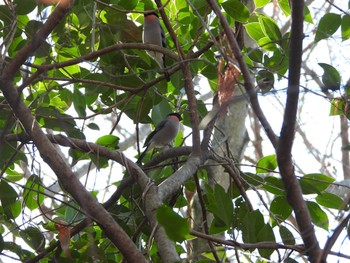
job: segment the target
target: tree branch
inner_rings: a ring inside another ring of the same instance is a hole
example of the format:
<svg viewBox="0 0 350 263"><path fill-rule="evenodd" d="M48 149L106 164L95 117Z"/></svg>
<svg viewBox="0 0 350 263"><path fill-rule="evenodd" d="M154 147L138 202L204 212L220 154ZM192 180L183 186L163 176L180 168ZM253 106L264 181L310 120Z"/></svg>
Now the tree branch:
<svg viewBox="0 0 350 263"><path fill-rule="evenodd" d="M299 183L295 175L291 152L294 140L299 96L300 74L302 59L303 26L304 18L303 16L304 0L296 0L292 2L292 20L290 46L289 63L289 72L288 81L287 98L282 127L280 137L276 151L278 164L286 192L287 199L294 211L300 232L305 245L307 255L308 255L310 262L318 262L320 255L320 248L313 227L308 209L304 201Z"/></svg>

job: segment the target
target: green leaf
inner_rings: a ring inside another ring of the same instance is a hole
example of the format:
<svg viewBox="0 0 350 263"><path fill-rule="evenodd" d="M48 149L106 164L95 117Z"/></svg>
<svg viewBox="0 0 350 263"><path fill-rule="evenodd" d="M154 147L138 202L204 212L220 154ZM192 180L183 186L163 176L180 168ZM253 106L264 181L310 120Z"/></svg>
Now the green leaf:
<svg viewBox="0 0 350 263"><path fill-rule="evenodd" d="M228 193L226 193L223 187L218 184L215 184L214 191L210 192L207 192L208 204L208 210L209 210L213 213L215 217L221 220L225 223L226 226L230 226L233 220L233 206L232 201Z"/></svg>
<svg viewBox="0 0 350 263"><path fill-rule="evenodd" d="M256 167L257 165L256 172L258 174L265 174L275 170L277 167L277 161L276 156L274 153L273 155L269 155L262 158L258 161Z"/></svg>
<svg viewBox="0 0 350 263"><path fill-rule="evenodd" d="M73 104L75 109L79 116L80 117L86 117L86 105L85 96L79 91L80 90L75 88L73 94Z"/></svg>
<svg viewBox="0 0 350 263"><path fill-rule="evenodd" d="M36 6L37 8L37 4L36 0L26 0L25 4L24 2L23 4L23 0L14 0L13 3L14 8L16 13L16 15L27 15L35 9Z"/></svg>
<svg viewBox="0 0 350 263"><path fill-rule="evenodd" d="M45 190L40 179L37 175L33 175L28 178L23 194L23 197L25 205L31 210L33 210L37 208L43 203L44 199L44 192Z"/></svg>
<svg viewBox="0 0 350 263"><path fill-rule="evenodd" d="M257 42L262 38L265 37L264 33L259 22L252 22L244 25L248 34L251 38Z"/></svg>
<svg viewBox="0 0 350 263"><path fill-rule="evenodd" d="M285 16L288 17L291 13L289 2L289 0L278 0L278 3Z"/></svg>
<svg viewBox="0 0 350 263"><path fill-rule="evenodd" d="M278 26L274 20L266 16L260 15L258 17L260 25L265 35L266 36L270 38L271 40L276 41L280 40L282 37L281 33Z"/></svg>
<svg viewBox="0 0 350 263"><path fill-rule="evenodd" d="M303 194L311 194L320 193L328 188L332 182L334 182L333 178L323 174L307 174L300 178L299 182L302 189Z"/></svg>
<svg viewBox="0 0 350 263"><path fill-rule="evenodd" d="M263 216L259 210L255 210L251 212L247 212L244 218L241 223L242 236L244 244L245 243L254 243L258 242L258 235L259 231L263 228L265 224L264 221Z"/></svg>
<svg viewBox="0 0 350 263"><path fill-rule="evenodd" d="M271 203L270 207L270 211L272 212L279 222L282 222L290 216L292 212L292 208L291 207L284 196L277 196Z"/></svg>
<svg viewBox="0 0 350 263"><path fill-rule="evenodd" d="M246 52L251 60L256 61L254 62L262 63L263 61L263 53L261 49L255 48Z"/></svg>
<svg viewBox="0 0 350 263"><path fill-rule="evenodd" d="M163 205L157 208L157 217L158 221L164 228L169 238L174 241L179 242L186 240L186 237L189 233L189 228L187 220L183 218L177 214L170 208L164 205Z"/></svg>
<svg viewBox="0 0 350 263"><path fill-rule="evenodd" d="M315 42L317 42L323 39L325 39L334 34L338 29L341 24L341 16L337 14L332 13L328 13L323 16L320 20L319 25L318 25L315 37Z"/></svg>
<svg viewBox="0 0 350 263"><path fill-rule="evenodd" d="M241 177L243 180L245 182L250 185L256 186L260 186L264 181L262 177L252 173L243 173L242 172Z"/></svg>
<svg viewBox="0 0 350 263"><path fill-rule="evenodd" d="M285 192L283 183L281 179L271 176L269 176L265 178L265 183L263 186L263 188L269 192L274 194L277 195L285 195Z"/></svg>
<svg viewBox="0 0 350 263"><path fill-rule="evenodd" d="M322 228L328 231L329 223L327 214L323 211L317 203L309 201L306 201L306 203L308 207L312 221L315 225Z"/></svg>
<svg viewBox="0 0 350 263"><path fill-rule="evenodd" d="M257 8L261 8L268 4L270 1L271 0L254 0L255 6Z"/></svg>
<svg viewBox="0 0 350 263"><path fill-rule="evenodd" d="M86 125L88 126L87 127L93 130L95 130L99 131L100 130L99 126L95 123L90 123Z"/></svg>
<svg viewBox="0 0 350 263"><path fill-rule="evenodd" d="M38 252L43 251L43 250L45 247L45 238L38 228L33 227L29 227L22 231L20 231L20 235L27 244L33 249Z"/></svg>
<svg viewBox="0 0 350 263"><path fill-rule="evenodd" d="M343 201L339 196L329 193L320 193L316 198L316 200L318 204L328 208L337 209L338 209L342 206L343 202Z"/></svg>
<svg viewBox="0 0 350 263"><path fill-rule="evenodd" d="M257 242L271 242L275 243L276 241L272 227L268 224L264 224L264 226L260 229L259 230L257 236ZM258 249L261 256L265 258L270 258L271 254L275 251L272 249Z"/></svg>
<svg viewBox="0 0 350 263"><path fill-rule="evenodd" d="M1 205L5 207L11 206L11 205L15 203L18 198L18 194L17 193L8 183L3 180L1 180L0 183L0 195Z"/></svg>
<svg viewBox="0 0 350 263"><path fill-rule="evenodd" d="M275 43L273 43L273 41L268 37L263 37L257 41L257 44L262 48L268 51L276 51L277 47Z"/></svg>
<svg viewBox="0 0 350 263"><path fill-rule="evenodd" d="M249 10L245 5L238 0L229 0L222 3L222 5L227 14L233 18L237 21L238 21L243 23L248 21L250 15Z"/></svg>
<svg viewBox="0 0 350 263"><path fill-rule="evenodd" d="M341 81L341 77L338 71L332 66L328 64L324 63L318 63L319 66L323 68L324 72L324 73L322 76L322 81L325 86L325 88L329 89L333 91L339 90L340 88Z"/></svg>
<svg viewBox="0 0 350 263"><path fill-rule="evenodd" d="M118 147L119 141L119 137L112 135L105 135L101 137L100 137L96 140L96 144L107 147L111 149L117 149Z"/></svg>
<svg viewBox="0 0 350 263"><path fill-rule="evenodd" d="M295 245L295 239L293 235L290 230L286 227L282 225L279 228L279 232L282 239L283 244L288 245Z"/></svg>
<svg viewBox="0 0 350 263"><path fill-rule="evenodd" d="M330 112L330 116L342 115L346 112L347 102L342 98L333 98L331 102Z"/></svg>
<svg viewBox="0 0 350 263"><path fill-rule="evenodd" d="M304 11L303 9L304 17L304 21L309 23L312 24L313 24L313 20L309 9L305 4L304 7Z"/></svg>
<svg viewBox="0 0 350 263"><path fill-rule="evenodd" d="M349 15L345 15L342 17L341 26L341 31L342 37L342 41L344 41L350 38L350 17Z"/></svg>

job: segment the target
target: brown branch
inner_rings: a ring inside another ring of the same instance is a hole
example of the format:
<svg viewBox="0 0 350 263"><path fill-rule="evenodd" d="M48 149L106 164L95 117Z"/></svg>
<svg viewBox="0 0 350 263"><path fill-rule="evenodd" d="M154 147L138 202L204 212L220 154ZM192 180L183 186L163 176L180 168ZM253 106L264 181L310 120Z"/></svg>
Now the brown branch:
<svg viewBox="0 0 350 263"><path fill-rule="evenodd" d="M349 137L349 129L348 120L346 116L341 114L340 119L340 129L341 129L340 133L342 148L342 165L344 177L344 179L350 179L350 166L349 151L348 147L350 146Z"/></svg>
<svg viewBox="0 0 350 263"><path fill-rule="evenodd" d="M303 26L304 18L303 16L304 0L294 0L292 6L292 20L290 46L289 63L289 72L288 81L287 98L282 127L280 137L276 151L278 164L286 192L287 199L294 211L300 232L305 245L305 249L311 263L312 262L318 262L320 254L320 248L313 227L308 209L302 195L302 192L298 181L296 177L291 153L294 140L295 131L299 96L300 74L302 59Z"/></svg>
<svg viewBox="0 0 350 263"><path fill-rule="evenodd" d="M333 246L341 233L347 225L350 219L350 214L348 214L348 215L336 228L333 232L332 236L330 238L329 237L327 241L320 257L320 261L318 262L328 262L326 261L328 254L330 254L330 251Z"/></svg>
<svg viewBox="0 0 350 263"><path fill-rule="evenodd" d="M190 234L199 238L205 239L222 245L240 248L244 250L263 249L288 249L300 252L305 252L305 248L302 246L295 245L297 246L279 244L279 243L268 242L250 243L240 243L236 241L232 240L226 240L213 236L207 235L203 233L191 230Z"/></svg>

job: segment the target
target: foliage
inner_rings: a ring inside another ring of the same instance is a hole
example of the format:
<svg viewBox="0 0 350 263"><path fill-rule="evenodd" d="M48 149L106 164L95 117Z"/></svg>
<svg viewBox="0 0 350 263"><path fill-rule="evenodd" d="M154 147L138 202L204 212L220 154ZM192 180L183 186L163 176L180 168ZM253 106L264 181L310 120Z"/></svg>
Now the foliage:
<svg viewBox="0 0 350 263"><path fill-rule="evenodd" d="M237 247L237 257L257 257L256 263L266 259L292 260L303 256L309 250L300 246L303 234L293 220L295 214L278 167L277 154L252 155L251 159L255 160L253 171L238 165L233 158L217 161L218 165L230 163L235 169L239 184L234 179L229 187L211 182L204 165L198 165L197 170L200 180L192 175L181 183L182 189L170 189L175 194L164 200L158 199L148 215L147 202L153 185L162 186L183 165L193 162L190 154L177 153L177 158L147 166L156 154L147 152L143 169L148 176L144 186L134 174L137 167L129 163L135 152L135 145L123 146L123 142L136 132L139 139L139 124L158 124L170 111L179 111L184 117L183 125L189 130L196 126L194 111L204 118L208 110L200 96L191 98L183 70L184 61L180 61L178 44L189 63L187 69L190 76L202 75L200 84L208 82L212 91L217 91L217 54L229 46L222 36L223 26L207 1L169 1L164 10L177 41L176 45L167 29L168 48L166 62L172 74L170 82L166 83L156 63L147 54L141 43L143 11L155 8L152 1L111 0L105 1L76 0L70 10L51 31L47 40L35 38L57 6L45 4L49 1L34 1L6 0L0 7L0 32L2 59L0 66L2 80L7 79L6 74L13 75L12 82L25 106L30 110L31 116L59 150L53 154L63 156L91 196L103 205L113 219L135 244L135 248L153 262L164 262L155 233L159 227L164 228L170 245L175 244L176 253L183 256L190 252L186 244L197 238L209 240L214 248L202 255L215 260L231 256L224 247ZM51 155L45 156L34 140L4 93L0 95L0 128L1 132L0 149L0 253L3 258L13 257L24 262L47 262L55 259L61 262L95 262L122 262L126 254L110 238L98 221L85 210L90 204L83 204L76 199L80 193L72 193L62 181L56 184L58 173L45 164ZM277 92L276 86L288 76L291 33L282 24L291 14L290 1L255 0L253 11L245 1L227 0L220 1L220 7L230 26L244 29L254 42L254 47L249 45L242 47L243 58L263 95ZM345 207L342 198L326 191L335 181L328 173L320 173L317 167L310 167L314 173L297 173L297 181L301 188L312 224L318 229L330 234L335 212ZM304 6L304 23L315 30L315 45L334 37L340 28L341 41L350 41L350 15L338 9L316 15ZM319 61L317 70L323 69L320 91L330 95L330 115L344 115L349 118L348 102L349 86L345 84L338 66ZM203 211L213 216L202 236L192 230L191 218L185 215L196 192L201 192ZM9 65L16 64L29 41L41 45L18 65L19 70L7 72ZM181 131L175 142L175 147L191 144ZM272 16L268 10L274 6L280 14ZM217 234L224 234L221 240L215 239ZM259 86L266 78L269 85ZM192 91L202 96L203 90ZM225 170L225 176L232 175L229 170ZM273 122L273 116L267 116L268 121ZM67 247L61 249L58 240ZM88 165L88 173L82 170ZM96 143L86 144L90 139ZM341 96L334 92L345 92ZM263 199L262 192L269 198Z"/></svg>

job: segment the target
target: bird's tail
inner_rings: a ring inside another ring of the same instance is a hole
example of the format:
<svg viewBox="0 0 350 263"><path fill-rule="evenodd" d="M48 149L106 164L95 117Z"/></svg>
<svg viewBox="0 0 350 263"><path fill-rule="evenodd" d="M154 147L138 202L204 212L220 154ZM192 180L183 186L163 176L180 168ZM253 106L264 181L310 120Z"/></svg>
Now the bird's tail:
<svg viewBox="0 0 350 263"><path fill-rule="evenodd" d="M142 161L146 154L149 148L149 146L147 146L145 150L142 152L137 161L136 164L141 165L142 163Z"/></svg>
<svg viewBox="0 0 350 263"><path fill-rule="evenodd" d="M162 70L163 68L165 78L168 83L170 80L170 76L167 70L166 71L166 66L165 55L163 55L162 60L163 65L162 66Z"/></svg>

